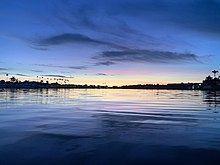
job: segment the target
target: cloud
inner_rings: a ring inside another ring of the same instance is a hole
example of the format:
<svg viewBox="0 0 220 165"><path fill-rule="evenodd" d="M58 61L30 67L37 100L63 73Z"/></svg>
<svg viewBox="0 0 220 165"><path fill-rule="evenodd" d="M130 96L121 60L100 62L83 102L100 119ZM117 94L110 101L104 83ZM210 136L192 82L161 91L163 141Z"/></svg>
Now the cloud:
<svg viewBox="0 0 220 165"><path fill-rule="evenodd" d="M50 45L59 45L69 43L88 43L103 44L103 42L96 40L90 38L86 36L81 34L65 33L63 34L57 35L46 38L39 41L38 40L39 45L47 46Z"/></svg>
<svg viewBox="0 0 220 165"><path fill-rule="evenodd" d="M18 74L4 72L1 72L0 74L8 74L9 76L12 75L26 77L31 77L29 75L17 73Z"/></svg>
<svg viewBox="0 0 220 165"><path fill-rule="evenodd" d="M86 66L70 66L66 68L72 69L76 69L81 70L89 68Z"/></svg>
<svg viewBox="0 0 220 165"><path fill-rule="evenodd" d="M110 2L104 1L84 1L80 3L77 3L69 1L62 1L56 9L55 13L55 17L67 25L74 29L78 27L79 28L84 28L95 30L99 32L104 32L112 35L121 36L124 34L123 38L131 34L142 36L144 34L135 28L134 28L133 24L130 24L129 19L137 20L140 22L146 22L147 25L156 22L165 26L174 24L181 28L186 28L190 30L203 32L215 34L219 36L220 28L220 0L174 0L131 0L111 0Z"/></svg>
<svg viewBox="0 0 220 165"><path fill-rule="evenodd" d="M41 47L43 46L39 47L39 45L35 46L37 45L31 45L30 48L37 50L44 51L48 51L49 49L45 47ZM32 43L33 43L33 42L32 41ZM36 43L35 42L35 44L36 44Z"/></svg>
<svg viewBox="0 0 220 165"><path fill-rule="evenodd" d="M107 74L103 73L98 73L95 75L100 76L107 76Z"/></svg>
<svg viewBox="0 0 220 165"><path fill-rule="evenodd" d="M200 61L200 57L194 54L188 53L181 53L165 51L151 50L126 50L124 51L105 51L98 55L92 58L99 61L96 63L102 63L102 61L106 62L104 61L112 62L112 64L116 63L129 62L148 63L168 64L188 63L195 63L195 62L199 63Z"/></svg>
<svg viewBox="0 0 220 165"><path fill-rule="evenodd" d="M30 70L33 72L40 73L44 72L41 70Z"/></svg>
<svg viewBox="0 0 220 165"><path fill-rule="evenodd" d="M72 69L77 70L85 70L89 67L85 66L63 66L48 64L35 64L33 65L44 67L60 68Z"/></svg>
<svg viewBox="0 0 220 165"><path fill-rule="evenodd" d="M98 66L102 65L107 66L114 65L115 63L116 62L109 61L106 61L102 62L97 62L96 65Z"/></svg>
<svg viewBox="0 0 220 165"><path fill-rule="evenodd" d="M104 3L100 1L96 1L95 3L91 1L82 2L80 3L76 3L73 1L64 1L58 5L54 9L54 17L65 24L66 25L75 30L78 29L85 29L104 34L108 34L119 37L126 37L129 35L144 35L136 29L134 29L128 25L126 20L124 20L120 19L112 14L110 13L114 13L118 11L112 11L112 5L112 4L108 5L108 2L105 1Z"/></svg>
<svg viewBox="0 0 220 165"><path fill-rule="evenodd" d="M29 75L23 74L16 74L14 75L25 77L31 77Z"/></svg>
<svg viewBox="0 0 220 165"><path fill-rule="evenodd" d="M4 68L0 68L0 71L5 71L10 69Z"/></svg>
<svg viewBox="0 0 220 165"><path fill-rule="evenodd" d="M116 48L127 49L127 47L123 46L113 43L99 40L93 39L85 35L84 35L77 33L65 33L61 34L55 35L49 37L34 41L31 43L35 45L31 47L40 50L46 50L48 49L44 47L46 46L57 45L61 45L70 43L74 43L89 44L103 45ZM40 48L38 49L39 45L41 47L43 46L44 48Z"/></svg>
<svg viewBox="0 0 220 165"><path fill-rule="evenodd" d="M71 76L60 75L56 74L45 74L47 75L42 75L40 76L51 77L64 78L75 78Z"/></svg>
<svg viewBox="0 0 220 165"><path fill-rule="evenodd" d="M60 67L62 66L57 66L49 64L33 64L37 66L48 67Z"/></svg>
<svg viewBox="0 0 220 165"><path fill-rule="evenodd" d="M220 2L216 0L197 0L193 1L187 0L186 1L178 0L175 1L171 0L163 1L165 0L147 0L149 1L143 0L139 0L135 1L129 0L125 3L122 2L119 6L116 2L114 10L119 11L121 15L124 15L132 17L134 16L139 19L144 20L148 20L152 23L156 22L165 26L170 25L178 26L180 28L184 28L190 30L199 32L210 33L220 36L220 16L219 18L220 12Z"/></svg>
<svg viewBox="0 0 220 165"><path fill-rule="evenodd" d="M10 74L9 75L11 74L7 72L0 72L0 75L5 75L6 77L6 74Z"/></svg>
<svg viewBox="0 0 220 165"><path fill-rule="evenodd" d="M176 4L171 1L166 1L166 3L160 0L155 1L149 0L140 0L134 1L130 0L126 1L121 0L108 2L96 1L97 2L89 1L83 1L78 3L75 1L67 1L60 0L53 2L47 12L49 18L47 23L51 25L55 28L53 35L49 35L41 34L42 37L29 40L33 49L45 51L49 50L49 46L55 46L67 44L87 44L95 46L106 46L118 49L128 49L128 47L132 47L134 49L144 49L144 47L153 48L157 47L170 48L175 46L171 43L169 38L160 38L152 32L150 35L151 29L147 26L152 24L152 22L160 21L165 27L166 25L165 20L170 26L170 21L177 22L174 9ZM39 19L46 21L45 19L39 16ZM139 17L132 17L137 14ZM152 20L152 17L156 17L157 18ZM176 44L177 42L174 38Z"/></svg>

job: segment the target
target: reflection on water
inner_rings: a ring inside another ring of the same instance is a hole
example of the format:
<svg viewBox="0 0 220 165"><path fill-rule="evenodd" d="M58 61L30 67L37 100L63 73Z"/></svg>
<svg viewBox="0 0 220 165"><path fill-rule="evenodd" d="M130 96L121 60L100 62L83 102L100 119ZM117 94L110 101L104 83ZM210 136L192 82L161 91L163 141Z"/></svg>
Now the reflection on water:
<svg viewBox="0 0 220 165"><path fill-rule="evenodd" d="M220 91L205 91L204 94L204 102L206 102L208 106L208 109L211 110L216 113L219 113L220 97Z"/></svg>
<svg viewBox="0 0 220 165"><path fill-rule="evenodd" d="M82 89L47 89L42 90L0 90L0 164L34 164L80 164L211 164L217 164L220 160L220 115L219 111L220 93L211 91L149 90Z"/></svg>

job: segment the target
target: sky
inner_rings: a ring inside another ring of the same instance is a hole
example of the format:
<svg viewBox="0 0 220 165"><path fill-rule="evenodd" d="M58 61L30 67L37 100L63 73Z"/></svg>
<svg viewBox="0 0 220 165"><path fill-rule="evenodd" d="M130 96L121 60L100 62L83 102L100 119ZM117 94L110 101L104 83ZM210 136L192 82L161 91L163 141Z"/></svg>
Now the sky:
<svg viewBox="0 0 220 165"><path fill-rule="evenodd" d="M6 79L5 74L9 74L9 77L14 76L19 79L37 80L37 76L52 79L56 78L69 79L72 84L109 85L150 84L160 84L184 82L200 82L215 69L220 69L220 0L104 0L0 0L0 79Z"/></svg>

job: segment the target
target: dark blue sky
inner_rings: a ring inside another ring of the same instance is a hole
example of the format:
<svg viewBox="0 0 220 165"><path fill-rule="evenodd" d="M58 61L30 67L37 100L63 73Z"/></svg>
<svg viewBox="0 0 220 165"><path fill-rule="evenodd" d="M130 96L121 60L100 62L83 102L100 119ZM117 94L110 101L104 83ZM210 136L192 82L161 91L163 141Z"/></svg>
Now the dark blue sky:
<svg viewBox="0 0 220 165"><path fill-rule="evenodd" d="M109 85L118 84L155 83L201 81L213 69L219 69L220 51L220 0L110 0L112 1L86 0L77 1L69 0L1 0L0 9L0 58L0 74L2 77L6 73L22 78L26 78L33 79L37 76L52 77L65 77L70 78L72 83L77 83L100 84L105 82Z"/></svg>

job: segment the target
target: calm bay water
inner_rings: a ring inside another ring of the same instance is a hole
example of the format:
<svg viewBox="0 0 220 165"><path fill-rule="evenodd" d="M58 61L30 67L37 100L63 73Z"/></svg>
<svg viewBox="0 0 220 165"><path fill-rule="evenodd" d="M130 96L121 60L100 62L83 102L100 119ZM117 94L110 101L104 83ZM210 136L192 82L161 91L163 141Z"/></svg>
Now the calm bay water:
<svg viewBox="0 0 220 165"><path fill-rule="evenodd" d="M162 90L130 90L100 89L61 89L57 90L53 89L46 90L0 90L0 165L9 164L219 164L220 159L220 92L200 91Z"/></svg>

